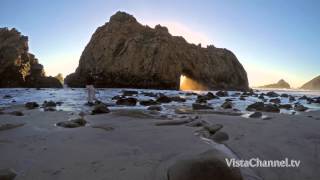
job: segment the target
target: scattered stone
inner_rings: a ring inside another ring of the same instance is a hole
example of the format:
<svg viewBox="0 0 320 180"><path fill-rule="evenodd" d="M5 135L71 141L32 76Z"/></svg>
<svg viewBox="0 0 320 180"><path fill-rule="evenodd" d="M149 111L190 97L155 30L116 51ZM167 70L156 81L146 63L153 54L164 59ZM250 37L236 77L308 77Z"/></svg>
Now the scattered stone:
<svg viewBox="0 0 320 180"><path fill-rule="evenodd" d="M217 132L209 138L213 140L216 142L220 143L224 141L226 141L230 138L229 137L227 133L222 131L219 131Z"/></svg>
<svg viewBox="0 0 320 180"><path fill-rule="evenodd" d="M282 96L280 97L288 98L290 96L288 94L284 93L280 95Z"/></svg>
<svg viewBox="0 0 320 180"><path fill-rule="evenodd" d="M164 95L160 95L157 99L156 101L160 103L168 103L172 102L172 99L169 97Z"/></svg>
<svg viewBox="0 0 320 180"><path fill-rule="evenodd" d="M41 106L46 107L55 107L58 105L53 101L44 101L43 105Z"/></svg>
<svg viewBox="0 0 320 180"><path fill-rule="evenodd" d="M231 159L222 152L217 150L210 150L199 155L195 156L188 157L177 161L172 165L168 168L167 175L167 179L174 180L241 180L243 179L239 168L233 167L228 166L225 159Z"/></svg>
<svg viewBox="0 0 320 180"><path fill-rule="evenodd" d="M112 100L118 100L126 97L122 96L123 95L117 95L113 97L112 96Z"/></svg>
<svg viewBox="0 0 320 180"><path fill-rule="evenodd" d="M95 105L91 113L92 115L99 114L109 113L110 111L106 105L102 103L100 104Z"/></svg>
<svg viewBox="0 0 320 180"><path fill-rule="evenodd" d="M271 97L279 97L279 94L278 94L273 91L266 93L266 96Z"/></svg>
<svg viewBox="0 0 320 180"><path fill-rule="evenodd" d="M157 97L157 94L152 92L142 92L141 94L145 96L152 97Z"/></svg>
<svg viewBox="0 0 320 180"><path fill-rule="evenodd" d="M289 110L292 109L292 105L290 104L280 104L279 107L281 109L285 109Z"/></svg>
<svg viewBox="0 0 320 180"><path fill-rule="evenodd" d="M242 94L239 98L239 100L245 101L246 99Z"/></svg>
<svg viewBox="0 0 320 180"><path fill-rule="evenodd" d="M125 90L121 92L123 93L122 96L131 96L139 94L138 93L138 91L129 90Z"/></svg>
<svg viewBox="0 0 320 180"><path fill-rule="evenodd" d="M51 106L47 107L44 107L44 111L56 111L56 108L54 107L49 107Z"/></svg>
<svg viewBox="0 0 320 180"><path fill-rule="evenodd" d="M4 94L3 99L9 99L14 98L10 95L5 95Z"/></svg>
<svg viewBox="0 0 320 180"><path fill-rule="evenodd" d="M27 102L25 105L26 108L29 109L34 109L40 106L39 105L37 102Z"/></svg>
<svg viewBox="0 0 320 180"><path fill-rule="evenodd" d="M146 109L153 111L161 111L162 109L162 107L158 105L152 105L150 106Z"/></svg>
<svg viewBox="0 0 320 180"><path fill-rule="evenodd" d="M131 98L126 98L118 99L116 102L117 105L133 106L135 106L137 102L137 99L135 98L129 97Z"/></svg>
<svg viewBox="0 0 320 180"><path fill-rule="evenodd" d="M227 109L231 109L233 105L230 101L228 101L224 102L221 106L222 108Z"/></svg>
<svg viewBox="0 0 320 180"><path fill-rule="evenodd" d="M258 118L262 117L262 113L260 112L254 112L248 116L250 117L248 118Z"/></svg>
<svg viewBox="0 0 320 180"><path fill-rule="evenodd" d="M139 104L144 106L157 105L158 103L158 102L151 99L147 100L142 100L138 103L141 103Z"/></svg>
<svg viewBox="0 0 320 180"><path fill-rule="evenodd" d="M296 100L294 96L289 96L289 101L292 102Z"/></svg>
<svg viewBox="0 0 320 180"><path fill-rule="evenodd" d="M265 104L264 107L263 111L267 112L271 112L278 113L280 112L280 110L278 106L274 104Z"/></svg>
<svg viewBox="0 0 320 180"><path fill-rule="evenodd" d="M223 97L227 97L229 95L227 91L218 91L217 93L216 91L216 96Z"/></svg>
<svg viewBox="0 0 320 180"><path fill-rule="evenodd" d="M0 124L0 131L7 130L15 128L20 127L24 125L24 123L12 124L6 123L8 124ZM1 177L0 179L1 180Z"/></svg>
<svg viewBox="0 0 320 180"><path fill-rule="evenodd" d="M223 128L223 125L221 124L214 124L212 125L208 125L204 126L204 130L208 131L211 135L215 134L216 132Z"/></svg>
<svg viewBox="0 0 320 180"><path fill-rule="evenodd" d="M75 118L77 119L73 119L68 121L59 122L55 125L62 127L67 128L75 128L83 126L85 126L87 122L86 121L85 119L81 118Z"/></svg>
<svg viewBox="0 0 320 180"><path fill-rule="evenodd" d="M199 97L199 95L197 99L196 98L196 103L207 103L207 102L206 98L203 98L203 96Z"/></svg>
<svg viewBox="0 0 320 180"><path fill-rule="evenodd" d="M270 99L269 102L276 104L280 104L281 102L282 101L278 98L273 98L275 99Z"/></svg>
<svg viewBox="0 0 320 180"><path fill-rule="evenodd" d="M295 111L301 111L302 112L308 110L308 108L300 104L296 104L294 108Z"/></svg>
<svg viewBox="0 0 320 180"><path fill-rule="evenodd" d="M186 102L186 99L182 98L179 96L175 96L171 97L171 100L175 102Z"/></svg>
<svg viewBox="0 0 320 180"><path fill-rule="evenodd" d="M11 111L13 112L9 112L9 114L17 116L24 116L24 113L20 111Z"/></svg>
<svg viewBox="0 0 320 180"><path fill-rule="evenodd" d="M263 93L259 95L258 98L264 100L265 98L264 99L264 94Z"/></svg>
<svg viewBox="0 0 320 180"><path fill-rule="evenodd" d="M214 108L208 105L208 104L194 103L192 105L193 110L203 110L208 109L212 109Z"/></svg>
<svg viewBox="0 0 320 180"><path fill-rule="evenodd" d="M264 103L262 102L256 102L250 105L245 109L248 111L262 111L264 108Z"/></svg>
<svg viewBox="0 0 320 180"><path fill-rule="evenodd" d="M7 169L0 169L0 180L14 180L17 175L17 174L14 170L10 168L5 168Z"/></svg>

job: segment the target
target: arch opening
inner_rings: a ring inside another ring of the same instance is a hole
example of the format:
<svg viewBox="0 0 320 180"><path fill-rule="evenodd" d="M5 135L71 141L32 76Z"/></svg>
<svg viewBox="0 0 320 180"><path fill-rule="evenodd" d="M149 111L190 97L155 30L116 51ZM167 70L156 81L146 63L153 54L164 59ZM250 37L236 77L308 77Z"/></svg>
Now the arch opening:
<svg viewBox="0 0 320 180"><path fill-rule="evenodd" d="M191 90L195 90L199 91L203 90L207 90L207 88L200 83L185 75L181 74L180 77L180 85L179 90L184 91Z"/></svg>

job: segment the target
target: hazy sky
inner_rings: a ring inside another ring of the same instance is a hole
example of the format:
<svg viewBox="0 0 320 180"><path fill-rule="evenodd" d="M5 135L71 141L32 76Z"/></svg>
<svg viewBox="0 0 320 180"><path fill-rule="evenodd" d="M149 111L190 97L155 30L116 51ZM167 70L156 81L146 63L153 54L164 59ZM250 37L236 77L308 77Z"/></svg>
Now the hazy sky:
<svg viewBox="0 0 320 180"><path fill-rule="evenodd" d="M292 86L297 87L320 74L320 1L302 0L298 1L288 0L225 0L221 1L209 0L194 1L180 0L145 1L141 0L71 0L67 1L57 0L1 0L0 11L0 27L14 27L29 37L30 52L35 54L44 66L48 75L55 75L60 72L65 75L74 71L77 66L80 55L96 28L104 24L118 10L125 11L135 16L139 22L153 26L159 24L167 26L172 34L184 36L189 42L207 44L213 44L217 47L223 47L233 51L247 71L251 87L274 82L282 78L289 82Z"/></svg>

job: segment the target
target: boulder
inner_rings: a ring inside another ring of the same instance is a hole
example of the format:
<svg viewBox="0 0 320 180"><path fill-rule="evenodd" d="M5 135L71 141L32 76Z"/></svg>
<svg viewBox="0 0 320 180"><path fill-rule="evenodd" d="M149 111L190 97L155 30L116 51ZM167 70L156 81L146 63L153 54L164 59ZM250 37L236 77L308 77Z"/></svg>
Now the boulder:
<svg viewBox="0 0 320 180"><path fill-rule="evenodd" d="M172 165L168 168L167 175L167 180L242 180L241 172L240 172L239 168L231 167L228 166L225 159L231 159L227 155L220 151L216 150L209 150L199 155L188 157L178 160Z"/></svg>
<svg viewBox="0 0 320 180"><path fill-rule="evenodd" d="M271 97L279 97L279 94L276 93L272 91L271 92L267 92L266 95L266 96Z"/></svg>
<svg viewBox="0 0 320 180"><path fill-rule="evenodd" d="M186 102L186 99L182 98L179 96L175 96L171 97L171 100L175 102Z"/></svg>
<svg viewBox="0 0 320 180"><path fill-rule="evenodd" d="M172 99L169 97L164 95L160 95L162 96L158 97L156 101L159 103L168 103L172 102Z"/></svg>
<svg viewBox="0 0 320 180"><path fill-rule="evenodd" d="M294 107L294 110L297 111L304 111L308 110L308 108L300 104L296 104Z"/></svg>
<svg viewBox="0 0 320 180"><path fill-rule="evenodd" d="M58 105L53 101L44 101L42 105L44 107L55 107Z"/></svg>
<svg viewBox="0 0 320 180"><path fill-rule="evenodd" d="M34 109L40 106L39 105L37 102L27 102L25 105L26 108L29 109Z"/></svg>
<svg viewBox="0 0 320 180"><path fill-rule="evenodd" d="M217 132L209 138L213 140L216 142L220 143L224 141L227 141L229 139L229 135L225 132L221 131L219 131Z"/></svg>
<svg viewBox="0 0 320 180"><path fill-rule="evenodd" d="M264 103L262 102L256 102L254 103L249 105L246 109L248 111L262 111L264 107Z"/></svg>
<svg viewBox="0 0 320 180"><path fill-rule="evenodd" d="M117 105L133 106L135 106L137 103L137 99L135 98L129 97L131 98L126 98L118 99L116 102Z"/></svg>
<svg viewBox="0 0 320 180"><path fill-rule="evenodd" d="M62 127L67 128L75 128L83 126L85 126L87 122L82 118L75 118L77 119L73 119L68 121L59 122L55 125Z"/></svg>
<svg viewBox="0 0 320 180"><path fill-rule="evenodd" d="M276 104L280 104L281 102L282 101L278 98L273 98L275 99L270 99L269 102Z"/></svg>
<svg viewBox="0 0 320 180"><path fill-rule="evenodd" d="M211 124L213 125L208 125L204 126L204 128L203 129L207 131L212 135L219 131L219 130L223 128L223 125L221 124Z"/></svg>
<svg viewBox="0 0 320 180"><path fill-rule="evenodd" d="M204 110L213 109L213 107L212 107L207 104L197 103L193 103L192 106L193 110Z"/></svg>
<svg viewBox="0 0 320 180"><path fill-rule="evenodd" d="M10 29L6 28L0 28L0 78L0 88L30 87L40 88L50 88L52 87L57 88L61 88L62 86L58 79L51 77L46 77L43 66L40 64L33 54L29 53L28 41L28 37L21 35L21 33L14 28Z"/></svg>
<svg viewBox="0 0 320 180"><path fill-rule="evenodd" d="M150 106L146 109L153 111L161 111L162 109L162 107L158 105L152 105Z"/></svg>
<svg viewBox="0 0 320 180"><path fill-rule="evenodd" d="M81 87L85 86L85 78L90 73L97 74L96 87L140 88L159 89L179 89L180 85L180 78L182 75L201 85L204 89L221 89L244 90L248 89L248 78L245 70L234 54L229 50L212 46L205 48L189 43L181 36L173 36L168 32L167 28L159 25L154 28L140 24L133 16L123 12L118 12L109 19L109 21L95 31L80 58L79 65L74 73L68 75L65 79L66 84L73 87Z"/></svg>
<svg viewBox="0 0 320 180"><path fill-rule="evenodd" d="M251 118L258 118L262 117L262 113L260 112L254 112L248 116Z"/></svg>
<svg viewBox="0 0 320 180"><path fill-rule="evenodd" d="M290 104L280 104L279 107L281 109L285 109L289 110L292 109L292 105Z"/></svg>
<svg viewBox="0 0 320 180"><path fill-rule="evenodd" d="M102 103L98 104L94 106L92 111L91 114L93 115L98 114L102 114L109 113L110 111L106 105Z"/></svg>
<svg viewBox="0 0 320 180"><path fill-rule="evenodd" d="M229 95L227 91L219 91L215 93L217 94L216 95L220 97L227 97Z"/></svg>
<svg viewBox="0 0 320 180"><path fill-rule="evenodd" d="M231 109L233 105L230 101L225 101L221 106L222 108L227 109Z"/></svg>
<svg viewBox="0 0 320 180"><path fill-rule="evenodd" d="M139 104L145 106L157 105L158 103L158 102L151 99L147 100L143 100L139 101Z"/></svg>

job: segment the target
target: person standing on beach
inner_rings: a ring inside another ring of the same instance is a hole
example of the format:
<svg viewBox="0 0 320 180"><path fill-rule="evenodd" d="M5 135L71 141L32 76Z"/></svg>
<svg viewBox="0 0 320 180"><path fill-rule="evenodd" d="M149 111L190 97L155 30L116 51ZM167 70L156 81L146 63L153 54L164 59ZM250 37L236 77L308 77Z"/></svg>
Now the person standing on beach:
<svg viewBox="0 0 320 180"><path fill-rule="evenodd" d="M94 100L96 100L95 93L94 82L94 78L91 73L89 73L86 79L86 86L88 93L88 105L92 105L94 104Z"/></svg>

